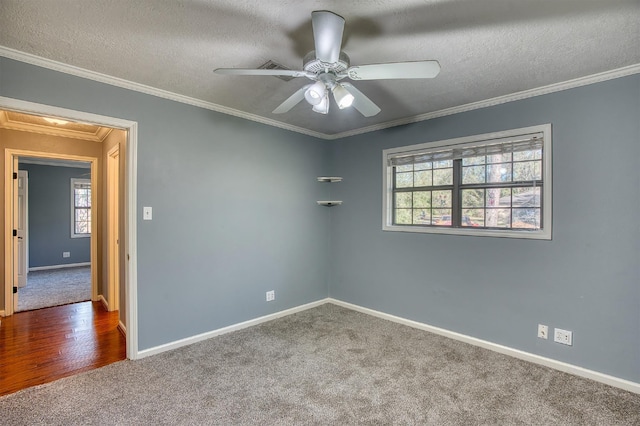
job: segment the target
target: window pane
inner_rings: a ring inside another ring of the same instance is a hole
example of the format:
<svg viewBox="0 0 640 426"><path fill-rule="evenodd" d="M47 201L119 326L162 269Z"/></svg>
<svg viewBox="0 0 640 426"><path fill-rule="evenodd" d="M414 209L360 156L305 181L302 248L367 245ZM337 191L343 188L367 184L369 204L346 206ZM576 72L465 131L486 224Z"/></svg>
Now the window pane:
<svg viewBox="0 0 640 426"><path fill-rule="evenodd" d="M396 176L396 187L400 188L407 187L412 187L413 185L413 172L409 172L407 173L397 173Z"/></svg>
<svg viewBox="0 0 640 426"><path fill-rule="evenodd" d="M463 167L462 175L462 184L485 183L485 165L475 166Z"/></svg>
<svg viewBox="0 0 640 426"><path fill-rule="evenodd" d="M432 168L432 164L431 162L428 162L424 163L420 163L414 164L414 170L418 171L419 170L428 170Z"/></svg>
<svg viewBox="0 0 640 426"><path fill-rule="evenodd" d="M488 155L487 158L487 163L495 163L510 162L512 159L512 154L510 153L503 153L501 154Z"/></svg>
<svg viewBox="0 0 640 426"><path fill-rule="evenodd" d="M467 157L462 159L462 165L464 166L477 165L481 165L485 164L485 156L483 155L484 156L472 157Z"/></svg>
<svg viewBox="0 0 640 426"><path fill-rule="evenodd" d="M505 192L503 188L487 188L486 191L486 207L511 206L510 195L510 191L509 189Z"/></svg>
<svg viewBox="0 0 640 426"><path fill-rule="evenodd" d="M413 193L413 208L431 208L431 192L427 191L418 191Z"/></svg>
<svg viewBox="0 0 640 426"><path fill-rule="evenodd" d="M513 161L521 161L534 160L541 159L542 157L542 151L543 150L540 149L536 150L532 150L517 152L513 153Z"/></svg>
<svg viewBox="0 0 640 426"><path fill-rule="evenodd" d="M527 162L514 163L513 168L513 181L520 181L541 180L541 161L529 161Z"/></svg>
<svg viewBox="0 0 640 426"><path fill-rule="evenodd" d="M536 229L540 229L540 208L530 208L524 209L514 208L512 213L513 217L513 221L512 226L513 228Z"/></svg>
<svg viewBox="0 0 640 426"><path fill-rule="evenodd" d="M480 227L484 226L484 209L462 209L462 226L469 226Z"/></svg>
<svg viewBox="0 0 640 426"><path fill-rule="evenodd" d="M485 189L470 189L468 190L462 190L462 208L475 207L484 207L485 197Z"/></svg>
<svg viewBox="0 0 640 426"><path fill-rule="evenodd" d="M432 204L434 208L450 208L451 206L452 194L452 190L444 190L442 191L433 191L432 200Z"/></svg>
<svg viewBox="0 0 640 426"><path fill-rule="evenodd" d="M540 187L527 187L523 188L513 188L513 200L512 202L514 207L540 207Z"/></svg>
<svg viewBox="0 0 640 426"><path fill-rule="evenodd" d="M413 165L411 164L408 165L396 166L396 172L406 172L413 171Z"/></svg>
<svg viewBox="0 0 640 426"><path fill-rule="evenodd" d="M495 209L487 209L485 213L485 226L490 227L497 227L498 221L498 217L497 210Z"/></svg>
<svg viewBox="0 0 640 426"><path fill-rule="evenodd" d="M75 192L75 206L80 207L89 207L90 205L90 190L82 189L76 189Z"/></svg>
<svg viewBox="0 0 640 426"><path fill-rule="evenodd" d="M85 222L77 222L75 226L75 233L78 234L85 234L89 233L89 227L87 223Z"/></svg>
<svg viewBox="0 0 640 426"><path fill-rule="evenodd" d="M76 222L86 221L89 219L88 210L86 209L76 209L75 214L75 218Z"/></svg>
<svg viewBox="0 0 640 426"><path fill-rule="evenodd" d="M433 186L444 185L452 185L453 181L453 168L446 168L444 169L435 169L433 172Z"/></svg>
<svg viewBox="0 0 640 426"><path fill-rule="evenodd" d="M501 164L487 165L487 182L491 183L504 182L509 182L513 179L511 175L512 167L510 163L499 163Z"/></svg>
<svg viewBox="0 0 640 426"><path fill-rule="evenodd" d="M453 166L453 160L443 160L441 161L437 161L433 162L433 168L452 168Z"/></svg>
<svg viewBox="0 0 640 426"><path fill-rule="evenodd" d="M428 171L418 171L414 173L414 185L412 186L431 186L432 184L432 174L431 170L426 170Z"/></svg>
<svg viewBox="0 0 640 426"><path fill-rule="evenodd" d="M432 217L434 225L445 226L451 226L451 209L434 209L433 212L433 217Z"/></svg>
<svg viewBox="0 0 640 426"><path fill-rule="evenodd" d="M395 209L395 223L398 224L411 224L412 222L412 210L410 209Z"/></svg>
<svg viewBox="0 0 640 426"><path fill-rule="evenodd" d="M489 201L492 201L491 207L511 207L511 188L493 188L491 189L487 189L487 193L489 193L489 197L494 197Z"/></svg>
<svg viewBox="0 0 640 426"><path fill-rule="evenodd" d="M511 223L510 216L510 209L487 209L486 214L486 226L488 227L509 228Z"/></svg>
<svg viewBox="0 0 640 426"><path fill-rule="evenodd" d="M418 224L427 225L431 223L430 210L428 209L417 209L413 210L413 224Z"/></svg>
<svg viewBox="0 0 640 426"><path fill-rule="evenodd" d="M398 208L408 208L412 207L412 196L411 192L399 192L395 194L395 207Z"/></svg>

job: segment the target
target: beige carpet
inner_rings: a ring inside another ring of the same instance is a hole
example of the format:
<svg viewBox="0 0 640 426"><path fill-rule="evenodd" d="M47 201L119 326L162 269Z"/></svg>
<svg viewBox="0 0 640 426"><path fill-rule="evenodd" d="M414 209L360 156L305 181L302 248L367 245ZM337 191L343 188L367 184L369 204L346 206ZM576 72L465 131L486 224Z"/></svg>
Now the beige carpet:
<svg viewBox="0 0 640 426"><path fill-rule="evenodd" d="M106 367L0 398L0 412L5 425L53 424L58 425L138 425L142 424L185 425L350 425L636 425L640 424L640 396L476 347L329 304L320 307L134 362L124 361Z"/></svg>
<svg viewBox="0 0 640 426"><path fill-rule="evenodd" d="M36 271L29 272L27 278L27 286L18 289L18 309L15 311L25 311L91 300L91 266L78 267Z"/></svg>

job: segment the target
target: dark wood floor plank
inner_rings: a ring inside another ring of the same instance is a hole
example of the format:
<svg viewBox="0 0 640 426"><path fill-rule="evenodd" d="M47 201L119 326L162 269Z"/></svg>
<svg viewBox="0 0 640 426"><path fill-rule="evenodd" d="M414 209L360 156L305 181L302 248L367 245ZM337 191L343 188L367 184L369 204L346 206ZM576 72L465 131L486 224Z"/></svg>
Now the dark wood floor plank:
<svg viewBox="0 0 640 426"><path fill-rule="evenodd" d="M122 360L126 358L125 339L118 329L118 312L107 312L100 302L83 302L67 305L17 313L12 316L3 318L0 327L0 395L5 395L29 387L45 383Z"/></svg>

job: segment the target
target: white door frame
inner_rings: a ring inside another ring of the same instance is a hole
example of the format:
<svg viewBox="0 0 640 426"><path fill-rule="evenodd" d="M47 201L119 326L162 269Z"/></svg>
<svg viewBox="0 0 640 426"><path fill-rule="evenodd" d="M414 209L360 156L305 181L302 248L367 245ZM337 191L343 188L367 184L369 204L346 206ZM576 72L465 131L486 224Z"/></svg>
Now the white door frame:
<svg viewBox="0 0 640 426"><path fill-rule="evenodd" d="M138 359L138 326L137 303L137 241L136 237L137 187L137 122L52 106L24 101L0 96L0 108L30 114L52 116L109 127L118 128L127 131L125 156L126 160L125 179L124 227L125 279L126 346L127 359ZM5 259L11 248L7 248L7 241L11 241L6 232L12 232L6 224L7 220L5 218ZM11 303L12 295L5 284L5 315L7 307ZM5 181L7 176L7 170L5 170ZM5 204L7 197L5 193Z"/></svg>
<svg viewBox="0 0 640 426"><path fill-rule="evenodd" d="M14 195L12 174L19 171L14 169L14 164L17 164L19 157L30 157L87 162L91 164L91 206L99 206L103 203L98 203L98 191L96 191L99 173L98 166L98 158L73 155L52 153L23 149L5 148L4 152L5 160L5 216L10 208L17 210L17 194ZM98 282L97 271L98 229L97 215L99 208L91 208L91 234L90 245L92 301L98 301L98 296L97 284ZM5 240L5 298L12 290L12 284L18 275L18 271L12 271L9 267L12 258L17 255L13 238ZM18 307L15 303L7 304L5 301L5 315L12 315ZM12 220L5 219L5 236L10 236L14 224ZM7 280L10 273L14 277L13 281ZM10 265L16 265L15 261ZM7 253L7 249L12 250Z"/></svg>
<svg viewBox="0 0 640 426"><path fill-rule="evenodd" d="M108 288L107 293L108 310L111 311L119 310L119 300L120 296L119 291L120 271L119 262L120 258L119 229L119 204L119 188L120 176L119 172L120 150L119 145L115 145L107 154L106 159L106 193L107 207L106 211L107 225L107 277Z"/></svg>

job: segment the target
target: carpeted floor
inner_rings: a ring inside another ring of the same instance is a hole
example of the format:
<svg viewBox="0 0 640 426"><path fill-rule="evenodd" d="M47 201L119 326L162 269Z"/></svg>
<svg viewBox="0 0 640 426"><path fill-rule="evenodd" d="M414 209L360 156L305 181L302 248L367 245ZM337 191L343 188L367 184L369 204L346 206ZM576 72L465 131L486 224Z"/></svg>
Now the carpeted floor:
<svg viewBox="0 0 640 426"><path fill-rule="evenodd" d="M27 280L27 286L18 289L18 307L17 311L24 311L84 301L91 300L91 266L78 267L48 270L34 271L28 273Z"/></svg>
<svg viewBox="0 0 640 426"><path fill-rule="evenodd" d="M126 361L0 398L0 413L5 424L108 425L160 424L269 425L345 425L349 424L492 425L640 425L640 396L456 341L329 304L319 307L137 361Z"/></svg>

